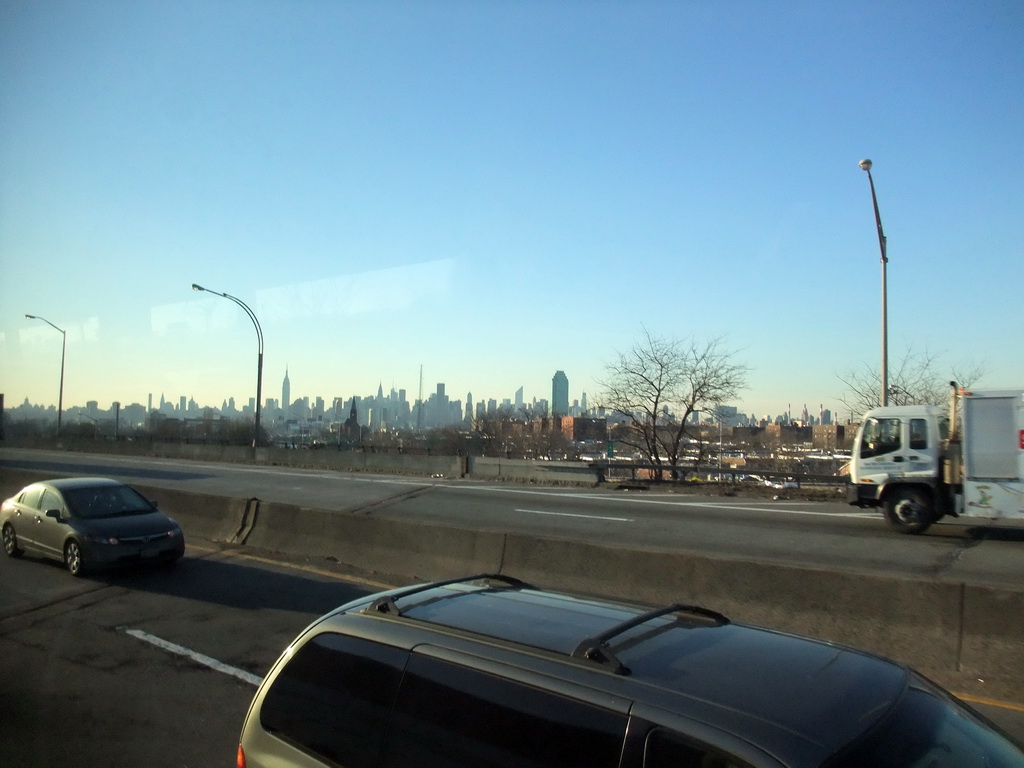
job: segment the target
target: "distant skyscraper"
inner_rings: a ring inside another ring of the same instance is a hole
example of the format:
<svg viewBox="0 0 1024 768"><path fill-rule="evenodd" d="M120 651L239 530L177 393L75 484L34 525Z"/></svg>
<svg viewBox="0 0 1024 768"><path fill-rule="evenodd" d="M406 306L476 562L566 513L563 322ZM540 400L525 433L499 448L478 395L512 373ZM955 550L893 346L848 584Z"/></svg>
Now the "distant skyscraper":
<svg viewBox="0 0 1024 768"><path fill-rule="evenodd" d="M282 390L282 409L287 417L291 404L290 395L290 384L287 365L286 368L286 373L283 381Z"/></svg>
<svg viewBox="0 0 1024 768"><path fill-rule="evenodd" d="M552 381L552 406L551 415L554 417L563 417L569 415L569 385L567 376L563 371L559 370L554 375Z"/></svg>
<svg viewBox="0 0 1024 768"><path fill-rule="evenodd" d="M514 401L517 412L521 411L523 407L524 403L524 388L521 386L516 390L515 395L515 399Z"/></svg>

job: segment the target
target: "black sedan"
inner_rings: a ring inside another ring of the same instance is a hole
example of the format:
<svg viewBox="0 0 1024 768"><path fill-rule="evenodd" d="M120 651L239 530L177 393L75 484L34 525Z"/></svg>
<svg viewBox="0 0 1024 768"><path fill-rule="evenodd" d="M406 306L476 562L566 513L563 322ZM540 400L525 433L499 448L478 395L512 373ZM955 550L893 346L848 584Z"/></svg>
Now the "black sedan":
<svg viewBox="0 0 1024 768"><path fill-rule="evenodd" d="M115 480L102 478L65 478L31 484L3 502L0 512L0 532L6 554L14 558L29 552L60 560L76 576L91 568L152 561L174 563L184 555L184 537L180 526L134 489Z"/></svg>

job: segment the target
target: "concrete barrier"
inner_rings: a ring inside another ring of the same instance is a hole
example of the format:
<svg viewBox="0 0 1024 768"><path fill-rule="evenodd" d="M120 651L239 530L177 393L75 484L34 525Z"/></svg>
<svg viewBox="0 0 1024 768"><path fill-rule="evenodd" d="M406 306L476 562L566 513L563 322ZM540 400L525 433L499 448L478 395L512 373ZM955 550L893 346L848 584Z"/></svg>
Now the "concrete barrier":
<svg viewBox="0 0 1024 768"><path fill-rule="evenodd" d="M257 504L259 500L221 497L142 485L132 484L139 492L158 505L160 509L179 523L186 534L186 541L189 536L221 542L232 542L248 512Z"/></svg>
<svg viewBox="0 0 1024 768"><path fill-rule="evenodd" d="M472 456L468 458L467 473L476 479L487 480L499 480L556 484L597 485L599 478L598 470L591 463L560 461L554 462L514 459L508 459Z"/></svg>
<svg viewBox="0 0 1024 768"><path fill-rule="evenodd" d="M500 568L505 535L426 523L409 522L355 513L334 512L274 503L260 504L256 523L244 543L249 546L317 559L329 559L362 572L402 581L455 577L468 573L495 572Z"/></svg>
<svg viewBox="0 0 1024 768"><path fill-rule="evenodd" d="M960 671L981 679L998 676L1017 681L1024 689L1024 598L1024 591L1013 591L983 586L964 585L962 651L960 657Z"/></svg>

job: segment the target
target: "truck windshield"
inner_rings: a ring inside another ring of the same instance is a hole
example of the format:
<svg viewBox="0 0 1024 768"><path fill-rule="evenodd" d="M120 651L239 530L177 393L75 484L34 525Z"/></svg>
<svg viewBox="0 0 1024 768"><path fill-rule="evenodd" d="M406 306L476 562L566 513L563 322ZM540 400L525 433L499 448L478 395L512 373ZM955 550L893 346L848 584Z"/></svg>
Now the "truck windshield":
<svg viewBox="0 0 1024 768"><path fill-rule="evenodd" d="M828 761L823 768L962 768L982 765L987 768L1024 768L1024 752L994 725L953 699L923 683L911 686L893 710L862 739Z"/></svg>
<svg viewBox="0 0 1024 768"><path fill-rule="evenodd" d="M901 445L901 420L896 418L869 418L864 424L861 440L860 451L860 458L868 458L900 449Z"/></svg>

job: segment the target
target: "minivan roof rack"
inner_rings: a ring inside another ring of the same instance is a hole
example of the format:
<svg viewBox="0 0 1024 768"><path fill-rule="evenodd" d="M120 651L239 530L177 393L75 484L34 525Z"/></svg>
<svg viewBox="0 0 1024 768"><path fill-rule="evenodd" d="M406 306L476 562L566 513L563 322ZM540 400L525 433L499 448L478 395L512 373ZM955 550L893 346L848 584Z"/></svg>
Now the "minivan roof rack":
<svg viewBox="0 0 1024 768"><path fill-rule="evenodd" d="M532 586L516 578L499 574L489 574L485 573L413 586L405 590L380 597L374 601L364 609L363 613L381 613L401 616L403 611L396 605L396 601L412 595L440 587L462 583L470 583L476 581L501 582L509 588L522 589L532 589Z"/></svg>
<svg viewBox="0 0 1024 768"><path fill-rule="evenodd" d="M730 619L721 613L699 606L677 603L641 614L633 618L615 625L596 635L587 638L580 642L572 653L572 658L596 662L602 664L610 664L613 672L620 675L628 675L631 671L611 652L609 640L655 618L675 613L686 613L702 619L710 620L718 626L730 624Z"/></svg>

